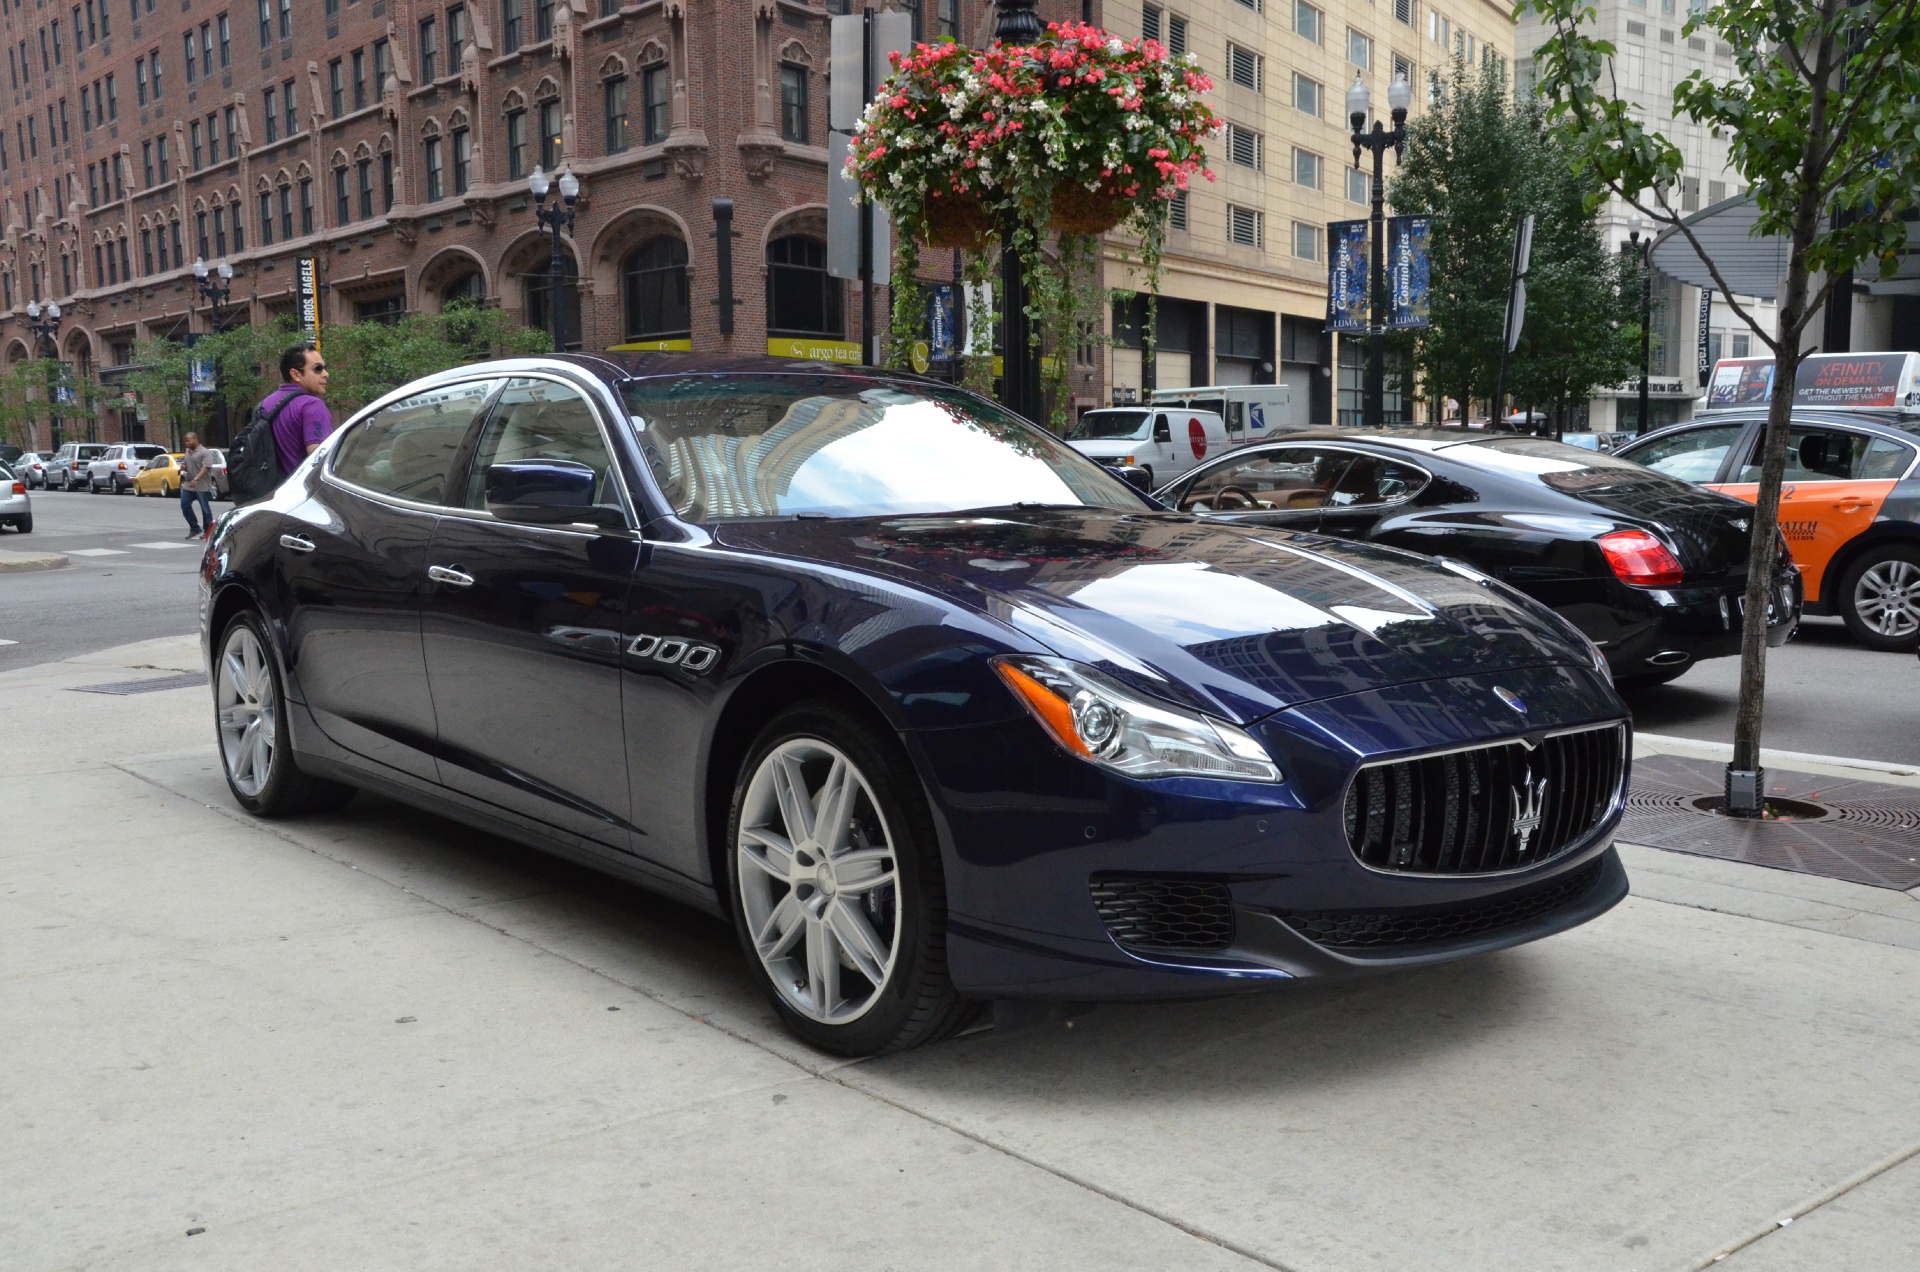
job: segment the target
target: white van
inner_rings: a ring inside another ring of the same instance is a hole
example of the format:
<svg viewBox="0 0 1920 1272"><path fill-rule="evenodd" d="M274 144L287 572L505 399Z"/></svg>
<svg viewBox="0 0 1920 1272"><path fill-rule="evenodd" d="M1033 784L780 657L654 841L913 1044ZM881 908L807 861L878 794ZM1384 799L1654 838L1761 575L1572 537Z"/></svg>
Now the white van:
<svg viewBox="0 0 1920 1272"><path fill-rule="evenodd" d="M1229 447L1228 433L1221 415L1212 411L1150 407L1124 407L1086 411L1066 439L1075 449L1108 467L1138 467L1148 471L1147 489L1155 489Z"/></svg>
<svg viewBox="0 0 1920 1272"><path fill-rule="evenodd" d="M1241 445L1262 442L1277 434L1311 426L1303 422L1293 422L1290 386L1278 384L1192 387L1155 390L1151 396L1152 405L1209 411L1222 417L1231 445Z"/></svg>

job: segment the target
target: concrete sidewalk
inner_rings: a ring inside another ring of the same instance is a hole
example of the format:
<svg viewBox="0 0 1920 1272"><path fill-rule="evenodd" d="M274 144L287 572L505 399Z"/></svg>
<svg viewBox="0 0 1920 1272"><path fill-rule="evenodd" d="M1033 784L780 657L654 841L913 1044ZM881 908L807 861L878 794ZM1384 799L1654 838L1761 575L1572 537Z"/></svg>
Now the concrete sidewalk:
<svg viewBox="0 0 1920 1272"><path fill-rule="evenodd" d="M1535 946L1416 974L1204 1003L1103 1009L1066 1026L974 1035L881 1062L832 1062L789 1041L752 990L726 927L648 895L443 821L364 796L340 815L265 825L237 813L219 776L204 688L113 698L68 689L198 667L192 640L166 640L0 675L0 764L14 778L0 861L0 1268L857 1268L1730 1269L1905 1268L1920 1243L1919 898L1729 863L1626 848L1636 895L1597 923Z"/></svg>

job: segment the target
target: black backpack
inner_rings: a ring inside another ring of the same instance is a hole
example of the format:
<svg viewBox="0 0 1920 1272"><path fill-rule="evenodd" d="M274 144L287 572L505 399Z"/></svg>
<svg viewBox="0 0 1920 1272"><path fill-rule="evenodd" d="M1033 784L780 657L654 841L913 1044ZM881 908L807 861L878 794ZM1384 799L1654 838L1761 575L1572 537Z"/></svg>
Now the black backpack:
<svg viewBox="0 0 1920 1272"><path fill-rule="evenodd" d="M272 422L288 404L306 393L302 390L287 395L269 412L263 413L258 405L252 410L245 430L229 444L226 451L229 491L235 506L257 502L271 495L278 487L282 480Z"/></svg>

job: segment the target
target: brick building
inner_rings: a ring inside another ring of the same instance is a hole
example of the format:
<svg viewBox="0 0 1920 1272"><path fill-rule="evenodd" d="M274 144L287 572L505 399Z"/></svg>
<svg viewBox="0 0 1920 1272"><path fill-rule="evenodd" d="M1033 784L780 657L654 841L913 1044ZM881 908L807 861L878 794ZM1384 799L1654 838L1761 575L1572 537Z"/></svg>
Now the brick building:
<svg viewBox="0 0 1920 1272"><path fill-rule="evenodd" d="M130 363L136 340L212 329L189 268L196 258L229 261L235 273L223 325L264 321L294 308L297 259L318 258L323 327L442 307L453 297L478 297L545 327L550 247L537 226L526 179L534 168L572 170L583 188L567 247L569 342L578 348L674 348L737 353L783 352L798 338L817 356L857 357L857 296L824 273L828 19L844 0L299 0L205 0L0 0L6 67L0 110L0 356L8 367L36 354L23 310L30 299L61 304L60 352L84 378ZM981 41L992 22L988 0L923 0L910 5L924 36ZM715 201L732 200L732 305L718 295ZM141 432L133 411L107 410L95 421L69 421L65 435L115 440ZM1044 16L1097 16L1098 5L1051 0Z"/></svg>

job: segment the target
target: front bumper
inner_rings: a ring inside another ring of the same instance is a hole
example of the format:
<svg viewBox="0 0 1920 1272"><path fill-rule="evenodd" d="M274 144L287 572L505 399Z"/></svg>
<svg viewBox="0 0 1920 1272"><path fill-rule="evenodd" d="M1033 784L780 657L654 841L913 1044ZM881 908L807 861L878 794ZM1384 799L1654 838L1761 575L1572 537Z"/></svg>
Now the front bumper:
<svg viewBox="0 0 1920 1272"><path fill-rule="evenodd" d="M1610 846L1619 804L1585 838L1549 860L1497 875L1387 873L1361 864L1347 845L1343 806L1348 781L1363 762L1524 735L1527 726L1492 694L1493 677L1465 677L1351 695L1281 711L1253 728L1287 775L1276 786L1183 779L1130 782L1063 754L1025 717L1004 724L911 734L947 848L949 966L962 993L984 998L1034 998L1085 1001L1196 996L1240 990L1285 979L1335 976L1449 960L1528 941L1588 921L1626 894L1625 873ZM1112 878L1188 881L1229 899L1232 940L1208 952L1123 949L1092 889ZM1505 673L1496 678L1555 729L1619 719L1619 702L1591 670L1564 667Z"/></svg>

